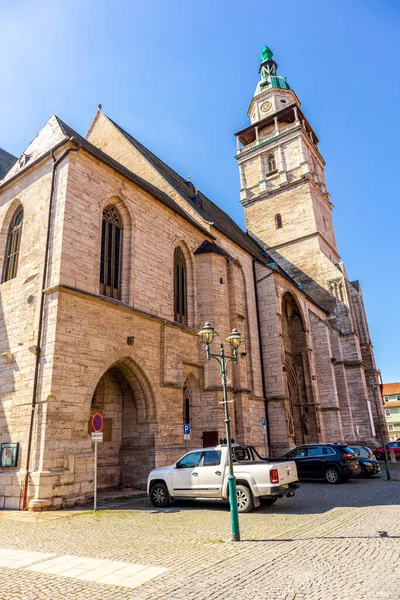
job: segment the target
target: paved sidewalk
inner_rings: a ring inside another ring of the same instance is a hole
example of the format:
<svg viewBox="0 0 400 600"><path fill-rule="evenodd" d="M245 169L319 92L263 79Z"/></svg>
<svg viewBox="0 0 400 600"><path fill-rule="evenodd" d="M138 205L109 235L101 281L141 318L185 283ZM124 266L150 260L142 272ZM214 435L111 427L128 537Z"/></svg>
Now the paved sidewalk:
<svg viewBox="0 0 400 600"><path fill-rule="evenodd" d="M336 486L319 483L303 483L295 498L282 500L274 505L240 516L242 543L230 543L230 517L226 506L205 502L179 503L164 511L152 509L146 498L133 499L97 513L89 511L64 511L33 515L5 512L0 515L0 600L112 600L381 600L398 600L400 585L400 481L385 482L383 475L379 480L359 480ZM124 588L122 579L107 582L83 580L82 565L93 560L110 565L113 573L140 565L155 575L134 589ZM47 554L36 563L13 568L1 565L5 550ZM65 567L66 555L71 562L63 571L71 570L68 576L38 567L55 558Z"/></svg>

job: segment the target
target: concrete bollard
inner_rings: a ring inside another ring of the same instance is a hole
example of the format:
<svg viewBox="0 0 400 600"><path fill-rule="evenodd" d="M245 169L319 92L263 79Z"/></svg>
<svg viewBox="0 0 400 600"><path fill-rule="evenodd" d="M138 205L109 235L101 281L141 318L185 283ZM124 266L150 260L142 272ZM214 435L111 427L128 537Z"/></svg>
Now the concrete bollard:
<svg viewBox="0 0 400 600"><path fill-rule="evenodd" d="M390 457L390 461L393 463L396 463L396 457L395 453L393 449L391 449L389 453Z"/></svg>

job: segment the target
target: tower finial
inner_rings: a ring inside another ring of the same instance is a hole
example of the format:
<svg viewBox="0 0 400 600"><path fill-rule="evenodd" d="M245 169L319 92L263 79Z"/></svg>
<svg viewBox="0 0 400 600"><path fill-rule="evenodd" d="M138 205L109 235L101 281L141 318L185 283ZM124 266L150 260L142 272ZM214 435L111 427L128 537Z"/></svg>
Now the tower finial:
<svg viewBox="0 0 400 600"><path fill-rule="evenodd" d="M260 57L262 63L266 61L272 60L273 53L271 49L266 45L264 45L263 49L262 49Z"/></svg>

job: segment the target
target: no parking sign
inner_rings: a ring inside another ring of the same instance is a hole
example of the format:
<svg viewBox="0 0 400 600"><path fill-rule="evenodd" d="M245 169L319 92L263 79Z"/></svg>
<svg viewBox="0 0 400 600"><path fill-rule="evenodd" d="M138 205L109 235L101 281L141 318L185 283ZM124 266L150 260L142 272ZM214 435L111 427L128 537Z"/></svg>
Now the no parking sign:
<svg viewBox="0 0 400 600"><path fill-rule="evenodd" d="M97 432L101 432L103 427L103 418L101 414L97 413L93 415L92 422L92 426L94 431Z"/></svg>

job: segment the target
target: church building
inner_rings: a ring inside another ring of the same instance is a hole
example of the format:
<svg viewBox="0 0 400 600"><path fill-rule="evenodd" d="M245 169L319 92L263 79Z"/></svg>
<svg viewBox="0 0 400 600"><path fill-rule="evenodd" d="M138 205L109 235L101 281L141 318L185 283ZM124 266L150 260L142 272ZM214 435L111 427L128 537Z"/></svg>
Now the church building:
<svg viewBox="0 0 400 600"><path fill-rule="evenodd" d="M84 138L54 114L18 159L0 149L0 508L47 509L83 502L93 495L93 449L90 435L92 415L100 412L104 419L103 443L99 444L98 489L144 488L150 469L172 463L185 452L183 424L191 424L190 449L216 444L225 433L221 379L217 361L208 362L197 332L208 320L219 334L214 350L236 327L246 340L239 348L238 364L229 365L229 392L232 434L237 442L252 443L265 455L262 422L266 421L269 456L279 456L300 443L326 441L376 445L376 404L365 379L378 378L360 284L349 281L336 244L330 195L327 187L319 141L287 80L280 76L270 48L263 47L259 80L248 110L249 125L236 133L241 202L245 211L246 231L242 230L222 209L99 109Z"/></svg>

